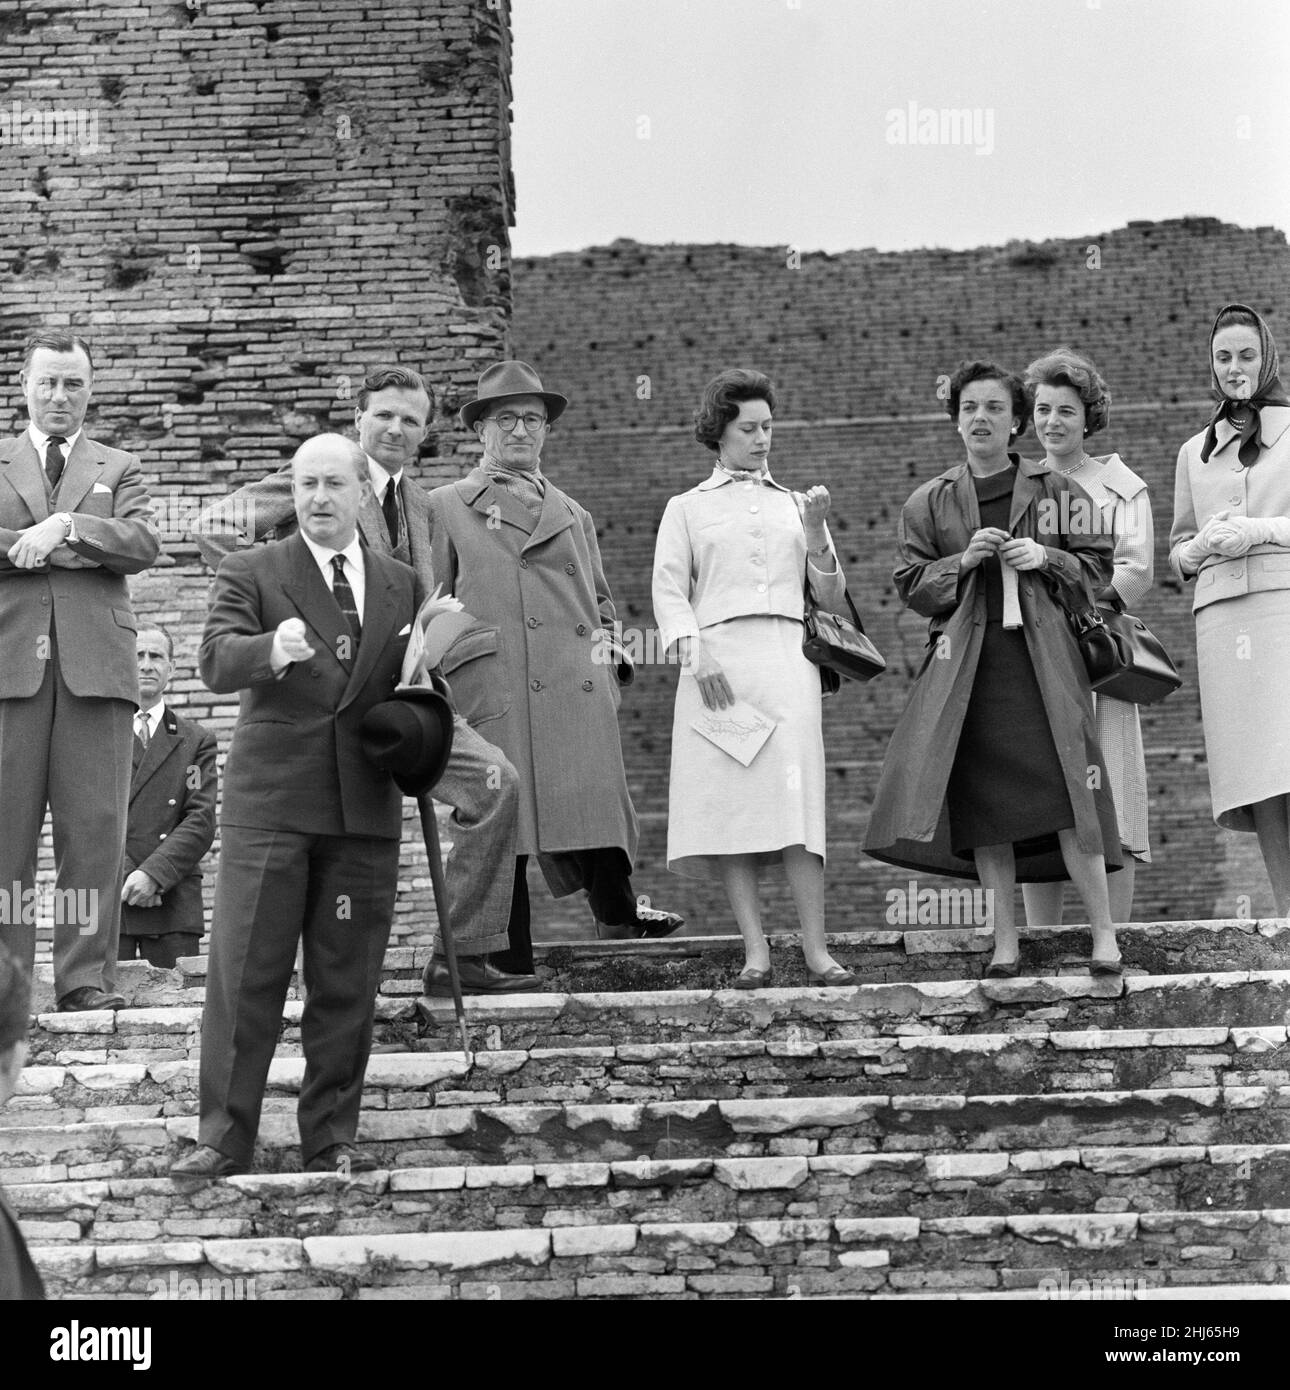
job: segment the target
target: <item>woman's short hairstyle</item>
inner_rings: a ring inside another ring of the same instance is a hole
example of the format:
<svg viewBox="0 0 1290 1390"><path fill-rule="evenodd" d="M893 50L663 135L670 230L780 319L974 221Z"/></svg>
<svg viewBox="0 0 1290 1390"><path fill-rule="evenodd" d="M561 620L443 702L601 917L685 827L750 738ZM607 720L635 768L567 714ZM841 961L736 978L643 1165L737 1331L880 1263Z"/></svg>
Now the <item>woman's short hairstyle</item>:
<svg viewBox="0 0 1290 1390"><path fill-rule="evenodd" d="M979 380L994 379L1003 383L1010 393L1013 415L1020 419L1020 427L1010 435L1014 439L1025 433L1030 418L1030 398L1022 379L997 363L979 360L960 362L950 379L947 412L952 420L957 420L961 395L965 387Z"/></svg>
<svg viewBox="0 0 1290 1390"><path fill-rule="evenodd" d="M1108 425L1112 398L1105 381L1091 361L1063 345L1033 362L1026 368L1025 383L1032 397L1040 385L1069 387L1077 393L1085 410L1085 433L1091 435L1099 432Z"/></svg>
<svg viewBox="0 0 1290 1390"><path fill-rule="evenodd" d="M766 375L753 370L736 368L723 371L705 386L700 404L695 416L695 438L712 451L718 451L721 437L727 427L739 414L740 406L747 401L763 400L773 414L776 408L776 397L772 383Z"/></svg>

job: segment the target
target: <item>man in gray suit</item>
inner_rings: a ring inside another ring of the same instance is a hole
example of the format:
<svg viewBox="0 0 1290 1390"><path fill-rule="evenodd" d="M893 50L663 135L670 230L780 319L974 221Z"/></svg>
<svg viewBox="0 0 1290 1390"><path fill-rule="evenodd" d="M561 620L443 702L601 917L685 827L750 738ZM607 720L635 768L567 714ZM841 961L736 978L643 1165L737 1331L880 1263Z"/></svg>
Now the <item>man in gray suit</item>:
<svg viewBox="0 0 1290 1390"><path fill-rule="evenodd" d="M478 735L454 710L454 742L447 769L434 789L434 798L454 807L451 828L452 850L445 870L450 914L464 942L459 950L463 991L474 994L515 992L540 988L536 975L504 972L491 963L488 955L508 949L519 777L503 753ZM403 367L381 367L368 374L360 391L354 420L359 443L366 457L372 488L357 517L357 530L366 547L412 565L427 595L436 587L431 566L428 495L410 474L419 450L430 431L434 407L433 390L419 373ZM206 563L216 570L224 556L270 538L282 539L297 529L290 466L246 486L201 512L192 535ZM450 993L446 962L438 947L424 977L428 993L443 998Z"/></svg>
<svg viewBox="0 0 1290 1390"><path fill-rule="evenodd" d="M114 989L120 915L120 897L132 755L132 719L138 698L134 619L126 578L151 566L160 545L138 457L96 442L82 429L94 383L91 350L81 337L48 331L28 342L21 379L30 422L23 434L0 443L0 855L1 935L30 969L35 952L35 870L41 825L49 808L57 872L53 956L58 1009L78 1011L120 1007L125 1001Z"/></svg>

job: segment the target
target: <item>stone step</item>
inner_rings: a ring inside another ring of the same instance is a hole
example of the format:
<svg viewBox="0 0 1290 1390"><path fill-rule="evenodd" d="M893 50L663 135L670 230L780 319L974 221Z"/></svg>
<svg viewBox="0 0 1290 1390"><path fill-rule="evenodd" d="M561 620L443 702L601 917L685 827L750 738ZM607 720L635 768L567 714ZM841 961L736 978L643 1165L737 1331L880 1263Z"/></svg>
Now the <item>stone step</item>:
<svg viewBox="0 0 1290 1390"><path fill-rule="evenodd" d="M198 1236L174 1240L33 1246L33 1255L54 1296L164 1297L173 1275L178 1298L187 1279L196 1297L207 1280L209 1297L413 1299L795 1297L832 1294L867 1296L925 1291L1000 1292L1011 1289L1056 1291L1078 1279L1124 1290L1285 1284L1290 1276L1290 1209L1260 1209L946 1217L803 1217L721 1221L627 1223L484 1231L408 1232L237 1239Z"/></svg>
<svg viewBox="0 0 1290 1390"><path fill-rule="evenodd" d="M787 1097L618 1104L440 1105L417 1108L362 1110L357 1138L380 1163L397 1167L578 1161L603 1163L622 1159L787 1157L916 1151L944 1153L1005 1153L1017 1148L1183 1146L1290 1142L1290 1085L966 1096L961 1094ZM139 1108L106 1108L102 1116L79 1123L0 1128L0 1169L9 1182L161 1175L198 1129L195 1115L138 1114ZM295 1102L289 1095L269 1099L261 1118L256 1166L260 1172L299 1168Z"/></svg>
<svg viewBox="0 0 1290 1390"><path fill-rule="evenodd" d="M902 1094L999 1094L1075 1090L1144 1090L1193 1086L1290 1086L1290 1043L1286 1027L1251 1029L1211 1028L1004 1033L945 1036L930 1034L805 1042L723 1040L478 1052L469 1065L460 1052L377 1053L371 1057L364 1084L367 1108L402 1109L458 1103L590 1103L887 1093L897 1086ZM27 1067L15 1094L0 1114L0 1128L95 1121L118 1107L146 1107L147 1117L196 1113L199 1061L192 1059ZM266 1097L297 1095L304 1073L303 1057L278 1057L269 1068Z"/></svg>
<svg viewBox="0 0 1290 1390"><path fill-rule="evenodd" d="M234 1239L591 1226L622 1222L746 1221L756 1219L914 1216L923 1219L992 1215L1248 1210L1290 1207L1290 1145L1081 1147L964 1154L903 1153L452 1165L383 1170L351 1177L294 1173L258 1174L202 1185L160 1177L87 1179L6 1185L28 1243L136 1244L195 1239Z"/></svg>
<svg viewBox="0 0 1290 1390"><path fill-rule="evenodd" d="M946 1035L1029 1031L1037 1027L1078 1031L1229 1026L1241 1028L1283 1027L1290 1018L1290 971L1241 971L1237 972L1100 978L1087 975L862 985L841 989L819 987L566 995L537 993L466 999L472 1046L483 1052L571 1044L604 1047L625 1041L655 1043L687 1040L694 1036L801 1042L934 1030ZM200 1040L200 1006L37 1015L28 1045L31 1065L179 1060L195 1054ZM382 1047L457 1050L459 1040L451 1001L419 998L414 1001L377 998L375 1042ZM298 1052L301 1003L288 1000L283 1013L282 1053Z"/></svg>

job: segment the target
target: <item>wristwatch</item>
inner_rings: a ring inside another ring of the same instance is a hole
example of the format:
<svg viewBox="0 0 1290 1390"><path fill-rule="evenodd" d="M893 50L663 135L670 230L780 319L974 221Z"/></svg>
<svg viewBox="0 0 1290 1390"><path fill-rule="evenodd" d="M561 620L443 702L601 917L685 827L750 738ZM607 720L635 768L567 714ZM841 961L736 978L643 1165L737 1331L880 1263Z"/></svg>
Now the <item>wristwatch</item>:
<svg viewBox="0 0 1290 1390"><path fill-rule="evenodd" d="M66 529L65 543L70 543L77 540L73 514L65 511L61 511L52 514L53 518L61 521Z"/></svg>

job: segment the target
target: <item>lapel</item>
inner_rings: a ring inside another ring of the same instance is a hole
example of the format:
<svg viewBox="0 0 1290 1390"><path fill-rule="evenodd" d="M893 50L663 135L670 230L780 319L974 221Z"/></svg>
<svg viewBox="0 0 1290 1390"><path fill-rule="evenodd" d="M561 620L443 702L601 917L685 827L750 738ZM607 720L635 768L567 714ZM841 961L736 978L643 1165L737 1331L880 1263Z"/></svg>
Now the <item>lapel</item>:
<svg viewBox="0 0 1290 1390"><path fill-rule="evenodd" d="M534 520L522 504L503 489L495 487L481 469L475 469L456 485L459 495L471 508L490 519L497 517L528 535L532 535L535 528Z"/></svg>
<svg viewBox="0 0 1290 1390"><path fill-rule="evenodd" d="M353 662L342 661L338 655L342 635L349 637L348 626L301 533L297 531L280 543L284 552L282 558L286 571L280 580L283 591L317 635L319 642L314 644L324 650L349 675ZM360 639L360 655L363 645Z"/></svg>
<svg viewBox="0 0 1290 1390"><path fill-rule="evenodd" d="M544 495L542 512L529 540L523 547L524 552L550 540L561 532L573 526L575 518L573 510L564 494L548 481Z"/></svg>
<svg viewBox="0 0 1290 1390"><path fill-rule="evenodd" d="M0 479L7 481L24 503L34 522L43 520L50 515L51 508L46 496L43 464L32 443L29 434L25 429L21 435L7 442L0 454ZM84 436L77 444L83 443Z"/></svg>
<svg viewBox="0 0 1290 1390"><path fill-rule="evenodd" d="M364 554L365 578L364 614L358 652L345 692L338 706L338 712L352 701L364 687L394 630L394 621L397 615L394 577L378 555L369 549Z"/></svg>
<svg viewBox="0 0 1290 1390"><path fill-rule="evenodd" d="M1262 444L1269 448L1275 444L1290 425L1290 407L1276 406L1264 406L1260 412L1260 436Z"/></svg>
<svg viewBox="0 0 1290 1390"><path fill-rule="evenodd" d="M173 714L169 706L165 706L155 734L151 739L138 766L133 772L130 793L131 803L142 789L181 742Z"/></svg>
<svg viewBox="0 0 1290 1390"><path fill-rule="evenodd" d="M1015 534L1018 523L1029 507L1044 492L1039 479L1050 471L1045 463L1019 458L1017 476L1014 483L1009 516L1009 531Z"/></svg>
<svg viewBox="0 0 1290 1390"><path fill-rule="evenodd" d="M361 507L357 521L357 527L365 543L369 548L384 554L390 554L391 548L383 512L373 493Z"/></svg>
<svg viewBox="0 0 1290 1390"><path fill-rule="evenodd" d="M58 510L73 510L90 491L96 481L104 464L96 449L82 432L72 449L61 477L55 501Z"/></svg>

